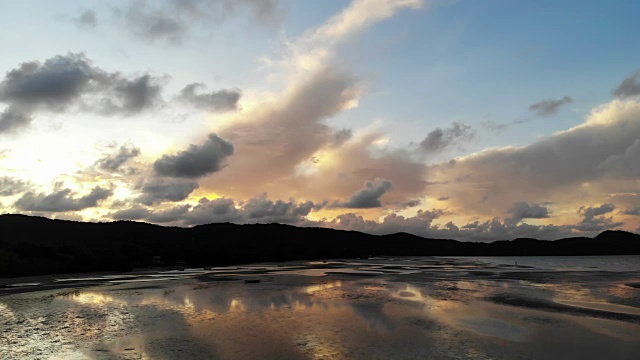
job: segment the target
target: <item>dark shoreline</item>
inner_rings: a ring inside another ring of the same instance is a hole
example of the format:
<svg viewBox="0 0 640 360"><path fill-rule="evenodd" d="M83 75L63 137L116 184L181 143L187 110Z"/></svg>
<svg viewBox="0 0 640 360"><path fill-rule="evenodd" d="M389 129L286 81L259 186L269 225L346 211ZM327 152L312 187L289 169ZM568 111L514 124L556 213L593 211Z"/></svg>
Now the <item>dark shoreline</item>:
<svg viewBox="0 0 640 360"><path fill-rule="evenodd" d="M262 224L240 225L225 223L203 225L190 228L168 227L135 222L85 223L19 215L0 215L0 233L4 235L0 240L0 278L40 275L104 272L129 272L136 268L148 268L155 265L166 267L184 267L223 266L252 263L347 258L364 258L376 256L577 256L600 255L640 255L640 235L622 231L606 231L593 238L579 237L548 241L532 239L519 239L486 243L424 238L406 233L398 233L378 236L364 233L323 228L302 228L280 224Z"/></svg>

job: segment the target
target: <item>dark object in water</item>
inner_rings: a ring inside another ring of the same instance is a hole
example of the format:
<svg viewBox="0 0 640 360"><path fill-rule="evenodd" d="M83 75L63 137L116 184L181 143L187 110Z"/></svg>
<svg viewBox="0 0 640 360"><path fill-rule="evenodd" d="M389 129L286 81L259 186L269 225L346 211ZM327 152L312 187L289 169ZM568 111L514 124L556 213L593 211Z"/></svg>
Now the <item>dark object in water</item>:
<svg viewBox="0 0 640 360"><path fill-rule="evenodd" d="M244 282L247 283L259 283L260 281L260 279L245 279Z"/></svg>

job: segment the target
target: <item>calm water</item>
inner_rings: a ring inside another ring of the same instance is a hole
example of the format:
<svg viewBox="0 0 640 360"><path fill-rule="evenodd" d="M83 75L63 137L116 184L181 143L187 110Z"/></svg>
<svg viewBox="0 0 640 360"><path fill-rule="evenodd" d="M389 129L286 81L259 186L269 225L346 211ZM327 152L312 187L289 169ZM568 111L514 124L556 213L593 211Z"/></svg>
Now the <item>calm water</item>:
<svg viewBox="0 0 640 360"><path fill-rule="evenodd" d="M40 281L40 285L21 288L35 291L15 293L16 288L5 288L0 300L0 359L402 359L638 359L640 354L640 274L637 257L564 258L518 258L448 258L376 259L294 263L150 273L121 276L92 276ZM243 279L261 279L259 284L247 284Z"/></svg>
<svg viewBox="0 0 640 360"><path fill-rule="evenodd" d="M564 270L578 270L587 271L591 270L614 271L640 271L640 255L629 255L625 256L527 256L497 257L455 257L461 260L474 260L488 263L494 265L513 265L516 261L518 265L529 266L541 269Z"/></svg>

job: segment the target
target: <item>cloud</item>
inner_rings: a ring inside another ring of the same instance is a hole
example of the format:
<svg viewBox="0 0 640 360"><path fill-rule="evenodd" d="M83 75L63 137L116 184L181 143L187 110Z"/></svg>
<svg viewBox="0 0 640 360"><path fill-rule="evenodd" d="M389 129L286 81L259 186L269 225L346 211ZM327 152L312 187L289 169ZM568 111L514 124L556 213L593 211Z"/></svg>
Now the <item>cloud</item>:
<svg viewBox="0 0 640 360"><path fill-rule="evenodd" d="M215 185L250 189L253 193L257 187L266 190L263 183L273 183L290 176L298 165L310 159L315 152L334 142L334 131L321 121L340 112L356 95L354 88L354 80L348 75L330 70L325 70L315 75L309 81L298 86L285 96L282 104L269 104L242 117L219 130L220 135L234 144L234 160L223 174L218 174Z"/></svg>
<svg viewBox="0 0 640 360"><path fill-rule="evenodd" d="M186 204L182 205L175 206L171 208L159 211L155 211L147 216L146 220L151 222L158 223L167 223L174 222L183 217L193 206Z"/></svg>
<svg viewBox="0 0 640 360"><path fill-rule="evenodd" d="M88 29L95 28L98 24L97 17L95 11L90 9L86 9L79 16L71 19L72 22L80 29Z"/></svg>
<svg viewBox="0 0 640 360"><path fill-rule="evenodd" d="M101 113L108 115L120 114L131 115L139 113L147 109L152 108L161 100L160 95L162 89L161 80L153 77L147 74L130 79L120 78L112 82L112 97L102 99L101 108Z"/></svg>
<svg viewBox="0 0 640 360"><path fill-rule="evenodd" d="M637 138L630 146L625 149L623 153L611 155L597 166L599 168L609 173L618 174L632 173L640 175L640 138Z"/></svg>
<svg viewBox="0 0 640 360"><path fill-rule="evenodd" d="M638 208L628 209L623 212L623 214L630 215L640 216L640 207L636 207Z"/></svg>
<svg viewBox="0 0 640 360"><path fill-rule="evenodd" d="M236 89L232 90L220 90L216 92L197 94L196 90L204 88L204 84L198 83L192 83L183 88L178 98L182 101L192 104L196 108L208 111L217 111L217 112L233 110L237 109L237 104L241 96L240 91Z"/></svg>
<svg viewBox="0 0 640 360"><path fill-rule="evenodd" d="M233 200L228 198L220 198L211 200L202 197L197 205L192 208L190 212L174 217L172 221L180 221L188 225L196 225L217 222L241 222L242 216L239 215Z"/></svg>
<svg viewBox="0 0 640 360"><path fill-rule="evenodd" d="M33 118L28 114L22 112L12 107L7 107L0 115L0 134L5 133L13 133L18 131L29 126Z"/></svg>
<svg viewBox="0 0 640 360"><path fill-rule="evenodd" d="M494 133L499 134L508 129L513 123L496 123L495 121L489 120L481 123L481 126Z"/></svg>
<svg viewBox="0 0 640 360"><path fill-rule="evenodd" d="M420 199L414 199L407 201L400 204L400 208L406 208L419 206L422 203Z"/></svg>
<svg viewBox="0 0 640 360"><path fill-rule="evenodd" d="M168 201L175 202L184 200L195 190L199 188L198 182L186 179L174 179L154 177L146 181L140 186L141 196L137 198L138 202L148 206Z"/></svg>
<svg viewBox="0 0 640 360"><path fill-rule="evenodd" d="M150 210L144 207L139 206L135 206L130 208L117 211L109 214L110 218L114 220L142 220L147 218L151 214Z"/></svg>
<svg viewBox="0 0 640 360"><path fill-rule="evenodd" d="M66 55L61 55L48 59L43 63L36 61L24 62L17 68L9 71L0 84L0 101L8 103L20 109L33 109L37 107L42 107L52 111L60 111L65 109L95 82L103 77L102 71L93 67L84 54L70 53Z"/></svg>
<svg viewBox="0 0 640 360"><path fill-rule="evenodd" d="M6 197L16 195L28 190L30 186L29 183L21 180L5 176L0 179L0 197Z"/></svg>
<svg viewBox="0 0 640 360"><path fill-rule="evenodd" d="M531 225L524 223L519 224L508 221L502 221L498 218L482 221L477 221L458 227L452 221L440 226L433 224L435 220L447 213L443 209L434 209L430 211L419 210L415 216L407 217L395 214L390 214L384 217L382 221L365 220L362 216L351 213L343 214L330 221L323 221L312 226L319 226L335 228L345 230L352 230L381 235L399 232L405 232L429 238L445 238L472 241L491 241L512 239L522 237L530 237L542 239L556 239L572 235L572 226L564 225L560 226L552 225Z"/></svg>
<svg viewBox="0 0 640 360"><path fill-rule="evenodd" d="M330 199L344 199L352 194L353 189L362 185L362 180L383 177L393 181L399 190L390 195L394 204L417 198L424 185L420 178L423 165L411 159L413 155L400 151L384 151L375 143L381 139L381 133L367 130L356 133L330 127L327 120L358 105L358 100L363 90L363 83L349 72L337 54L359 33L378 22L394 15L402 9L419 7L423 1L392 0L372 1L357 0L324 23L285 43L284 57L276 59L263 59L274 77L288 84L281 92L267 97L265 101L242 111L216 128L216 133L233 143L235 150L233 160L224 171L216 174L215 178L203 178L200 183L203 189L237 198L253 197L257 188L279 198L292 196L318 202Z"/></svg>
<svg viewBox="0 0 640 360"><path fill-rule="evenodd" d="M533 203L532 204L525 202L516 202L507 212L512 216L508 219L511 221L518 222L524 219L540 219L549 217L549 212L548 208L539 204Z"/></svg>
<svg viewBox="0 0 640 360"><path fill-rule="evenodd" d="M640 71L638 71L623 80L619 85L613 92L613 95L618 98L623 98L635 96L640 94Z"/></svg>
<svg viewBox="0 0 640 360"><path fill-rule="evenodd" d="M364 187L360 189L346 202L342 206L349 208L370 208L381 207L380 196L392 189L392 183L390 180L381 178L376 178L372 181L365 181Z"/></svg>
<svg viewBox="0 0 640 360"><path fill-rule="evenodd" d="M220 23L239 10L248 10L258 24L269 25L277 22L276 5L275 0L191 0L187 1L169 0L148 2L143 0L130 1L129 6L124 8L116 8L114 12L117 17L121 17L124 21L125 28L133 35L145 41L163 41L170 44L180 44L198 23L204 23L208 25Z"/></svg>
<svg viewBox="0 0 640 360"><path fill-rule="evenodd" d="M75 194L68 188L57 190L51 194L27 192L19 199L15 202L14 206L20 210L29 211L57 212L78 211L97 206L99 201L107 198L114 194L112 190L97 186L92 189L90 193L84 196L78 197L74 197Z"/></svg>
<svg viewBox="0 0 640 360"><path fill-rule="evenodd" d="M615 209L614 205L609 203L605 203L597 207L586 207L580 208L579 213L579 214L583 215L585 219L592 219L596 216L602 215L611 212Z"/></svg>
<svg viewBox="0 0 640 360"><path fill-rule="evenodd" d="M307 219L310 213L322 208L323 204L317 204L309 201L298 202L293 199L286 201L268 199L266 193L248 200L237 203L226 197L210 200L202 197L196 205L182 204L159 210L137 206L111 213L107 217L120 220L142 220L154 223L167 223L186 226L225 222L241 224L258 223L285 223L297 226L325 227L359 231L374 234L386 234L405 232L429 238L449 238L474 241L489 241L511 239L521 237L533 237L543 239L556 239L575 235L572 231L575 227L571 225L533 225L495 218L483 221L476 221L459 226L450 221L443 225L439 225L434 222L451 213L444 209L418 210L414 216L407 217L393 213L385 215L381 221L367 220L363 216L352 213L339 214L334 219L315 221ZM607 214L607 207L599 210L582 209L580 213L588 213L592 222L602 221L598 218L598 214Z"/></svg>
<svg viewBox="0 0 640 360"><path fill-rule="evenodd" d="M472 139L475 135L475 133L471 126L461 122L454 122L450 128L446 128L444 129L438 128L430 132L419 144L419 149L424 152L429 153L437 153L442 151L445 149L450 147Z"/></svg>
<svg viewBox="0 0 640 360"><path fill-rule="evenodd" d="M69 53L47 59L42 63L38 61L24 62L18 67L9 71L0 83L0 102L8 104L0 118L0 133L14 131L27 126L31 121L35 112L42 111L60 113L70 109L89 111L106 115L134 115L152 107L160 100L162 78L154 77L148 74L128 78L117 72L108 72L96 66L82 53Z"/></svg>
<svg viewBox="0 0 640 360"><path fill-rule="evenodd" d="M180 152L175 155L164 155L154 163L153 167L157 174L172 177L196 178L219 171L224 165L224 160L234 153L234 147L232 143L221 138L214 134L210 134L206 142L201 145L190 145L188 149Z"/></svg>
<svg viewBox="0 0 640 360"><path fill-rule="evenodd" d="M127 77L119 72L110 72L93 65L90 59L83 53L69 53L48 58L44 62L34 61L24 62L14 69L10 70L0 82L0 102L8 105L0 115L0 133L14 132L28 126L37 112L61 113L72 110L95 113L106 116L133 116L155 108L164 103L161 93L170 76L154 76L150 74L138 74ZM203 84L191 84L184 88L177 99L188 103L197 108L212 111L227 111L236 109L240 94L240 90L222 90L215 92L199 94L194 91Z"/></svg>
<svg viewBox="0 0 640 360"><path fill-rule="evenodd" d="M155 210L136 205L129 208L109 213L108 217L114 220L121 220L132 221L130 220L142 221L142 220L153 223L168 223L175 222L183 218L185 214L187 214L192 207L191 205L186 204L176 206L163 210Z"/></svg>
<svg viewBox="0 0 640 360"><path fill-rule="evenodd" d="M347 128L335 131L333 137L334 135L333 144L334 146L338 147L342 145L353 137L353 130L351 129L345 129Z"/></svg>
<svg viewBox="0 0 640 360"><path fill-rule="evenodd" d="M155 210L137 206L111 213L107 217L118 220L143 220L155 223L173 223L185 225L196 225L212 223L229 222L241 224L256 223L283 223L299 225L307 223L306 217L310 212L322 207L322 204L315 204L309 201L303 202L297 202L292 199L288 201L278 200L274 201L267 198L266 193L237 204L231 199L223 197L211 200L201 197L197 205L183 204L161 210Z"/></svg>
<svg viewBox="0 0 640 360"><path fill-rule="evenodd" d="M437 196L442 195L451 196L453 203L472 214L497 215L496 210L510 207L515 201L535 202L542 198L552 198L557 202L568 204L584 201L585 196L594 197L623 192L631 192L637 189L635 182L640 174L640 167L634 157L637 150L637 140L640 136L640 100L616 100L595 108L583 123L568 130L559 132L526 146L511 146L491 149L459 158L452 162L429 165L426 170L429 181L443 183L429 186L429 190ZM455 183L450 179L459 179Z"/></svg>
<svg viewBox="0 0 640 360"><path fill-rule="evenodd" d="M539 116L549 116L557 114L559 110L562 106L573 102L572 98L568 96L565 96L559 99L549 99L543 100L529 106L529 110L533 112Z"/></svg>
<svg viewBox="0 0 640 360"><path fill-rule="evenodd" d="M114 172L119 171L121 166L125 164L127 161L140 155L141 153L140 149L132 145L122 145L116 153L108 155L96 161L95 165L99 168L103 170Z"/></svg>
<svg viewBox="0 0 640 360"><path fill-rule="evenodd" d="M283 223L296 223L309 214L314 208L314 203L310 201L300 203L296 203L293 199L286 202L281 200L273 201L267 199L267 194L250 199L242 204L242 214L245 221L249 223L270 223L274 222Z"/></svg>
<svg viewBox="0 0 640 360"><path fill-rule="evenodd" d="M147 8L147 1L131 1L129 7L124 10L124 18L127 29L134 35L144 40L154 41L159 39L163 39L170 43L176 44L181 42L183 37L189 28L188 24L176 19L172 13L167 13L160 10L151 10Z"/></svg>
<svg viewBox="0 0 640 360"><path fill-rule="evenodd" d="M203 198L189 212L184 214L180 218L176 217L174 221L179 220L188 225L195 225L216 222L229 222L242 224L255 223L276 223L299 224L305 221L305 217L314 209L315 204L309 201L299 203L294 200L284 201L280 200L274 201L268 199L266 194L261 195L250 199L237 205L232 199L226 198L221 198L210 200Z"/></svg>
<svg viewBox="0 0 640 360"><path fill-rule="evenodd" d="M330 19L326 23L307 34L310 41L343 41L348 39L355 34L372 25L380 21L393 16L398 11L403 8L409 8L418 9L423 5L423 0L385 0L381 1L363 0L355 0L344 10Z"/></svg>
<svg viewBox="0 0 640 360"><path fill-rule="evenodd" d="M611 212L615 209L615 205L608 203L606 203L596 207L581 207L578 212L578 214L582 215L583 219L575 228L580 231L591 232L597 232L622 226L623 222L614 222L612 217L608 217L600 216Z"/></svg>

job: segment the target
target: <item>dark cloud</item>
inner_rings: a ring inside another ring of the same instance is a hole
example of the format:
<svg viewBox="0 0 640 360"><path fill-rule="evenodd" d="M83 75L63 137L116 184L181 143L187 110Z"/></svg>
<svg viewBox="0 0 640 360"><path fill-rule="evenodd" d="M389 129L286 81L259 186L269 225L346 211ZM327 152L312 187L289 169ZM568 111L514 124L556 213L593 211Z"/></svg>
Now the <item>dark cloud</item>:
<svg viewBox="0 0 640 360"><path fill-rule="evenodd" d="M14 206L20 210L29 211L57 212L74 211L78 211L97 206L98 202L107 198L113 194L112 190L97 186L88 194L81 197L74 197L72 190L67 188L58 190L51 194L27 192L19 199L15 202Z"/></svg>
<svg viewBox="0 0 640 360"><path fill-rule="evenodd" d="M557 114L557 113L562 106L573 102L572 98L568 96L565 96L560 99L549 99L543 100L529 106L529 110L535 113L539 116L548 116Z"/></svg>
<svg viewBox="0 0 640 360"><path fill-rule="evenodd" d="M242 215L246 222L253 223L257 222L264 223L278 222L279 223L296 223L302 218L306 217L314 208L314 203L310 201L302 203L296 203L293 199L287 202L280 200L274 201L267 199L266 194L261 195L263 196L253 198L242 204Z"/></svg>
<svg viewBox="0 0 640 360"><path fill-rule="evenodd" d="M114 220L142 220L148 217L151 213L151 211L144 207L137 206L117 211L109 214L110 218Z"/></svg>
<svg viewBox="0 0 640 360"><path fill-rule="evenodd" d="M157 223L171 223L177 225L196 225L212 223L228 222L240 224L257 223L285 223L298 226L327 227L345 230L352 230L375 234L385 234L405 232L429 238L449 238L472 241L490 241L529 237L544 239L556 239L575 235L574 229L593 235L602 230L619 226L608 218L601 218L605 214L610 213L615 207L611 204L579 209L580 214L584 216L584 221L577 225L533 225L495 218L483 221L476 221L459 226L450 221L442 225L433 222L452 213L444 209L418 210L415 215L407 217L395 214L388 214L380 221L367 220L361 216L353 213L342 214L331 220L312 221L306 217L324 205L311 202L297 202L293 199L286 201L268 199L266 193L243 202L237 203L229 198L220 198L212 200L201 198L196 205L183 204L159 210L136 206L109 214L111 219L132 220L141 220ZM540 218L545 217L545 212L532 203L528 207L520 204L514 204L513 209L520 209L520 217L524 218L535 217Z"/></svg>
<svg viewBox="0 0 640 360"><path fill-rule="evenodd" d="M623 212L623 214L627 215L631 215L640 216L640 207L636 207L638 208L628 209Z"/></svg>
<svg viewBox="0 0 640 360"><path fill-rule="evenodd" d="M204 198L200 199L198 205L194 206L188 212L184 207L167 210L164 213L170 212L176 216L162 220L178 221L188 225L194 225L219 222L229 222L242 224L251 223L276 223L299 224L304 221L306 216L314 209L315 204L311 202L306 202L298 203L293 200L285 201L280 200L274 201L268 199L265 193L262 195L248 200L238 205L231 199L227 198L221 198L210 200ZM148 218L151 222L154 218L157 220L158 213L155 213Z"/></svg>
<svg viewBox="0 0 640 360"><path fill-rule="evenodd" d="M167 223L174 222L183 217L191 209L191 205L179 205L168 209L159 211L155 211L147 216L145 220L156 223Z"/></svg>
<svg viewBox="0 0 640 360"><path fill-rule="evenodd" d="M610 174L620 174L631 173L640 175L640 138L638 138L628 147L622 153L611 155L599 164L598 164L597 168L605 171Z"/></svg>
<svg viewBox="0 0 640 360"><path fill-rule="evenodd" d="M334 132L333 146L340 146L353 137L353 130L351 129L346 128L344 129L338 130Z"/></svg>
<svg viewBox="0 0 640 360"><path fill-rule="evenodd" d="M29 126L32 120L32 116L28 114L18 111L12 107L7 107L0 115L0 134L17 132L18 131Z"/></svg>
<svg viewBox="0 0 640 360"><path fill-rule="evenodd" d="M37 107L43 107L51 111L60 111L66 108L91 86L91 82L102 76L102 71L93 67L84 54L76 54L70 53L66 55L61 55L48 59L43 63L36 61L22 63L19 67L8 72L0 84L0 101L8 103L21 109L33 109Z"/></svg>
<svg viewBox="0 0 640 360"><path fill-rule="evenodd" d="M640 94L640 71L638 71L623 80L619 85L613 92L613 95L619 98L631 97Z"/></svg>
<svg viewBox="0 0 640 360"><path fill-rule="evenodd" d="M401 208L415 207L421 204L421 200L417 199L414 199L404 202L401 204L400 205Z"/></svg>
<svg viewBox="0 0 640 360"><path fill-rule="evenodd" d="M0 178L0 197L4 197L16 195L23 192L28 190L30 186L27 182L9 177L5 176L5 177Z"/></svg>
<svg viewBox="0 0 640 360"><path fill-rule="evenodd" d="M173 221L179 220L188 225L195 225L219 222L233 222L235 223L242 222L242 217L238 212L232 199L226 198L221 198L210 200L203 198L199 200L198 205L194 206L188 214L181 214L181 216L176 216Z"/></svg>
<svg viewBox="0 0 640 360"><path fill-rule="evenodd" d="M227 222L242 224L253 223L284 223L298 225L304 224L309 213L322 207L322 204L315 204L309 201L305 202L297 202L292 199L288 201L277 200L275 201L268 199L266 193L237 204L230 198L220 198L212 200L201 198L195 206L184 204L161 210L154 211L143 207L137 206L109 214L109 218L123 220L143 220L155 223L173 223L185 225L196 225L212 223Z"/></svg>
<svg viewBox="0 0 640 360"><path fill-rule="evenodd" d="M361 216L352 213L342 214L338 216L333 220L324 224L326 226L335 227L339 229L360 231L375 234L387 234L399 232L406 232L415 234L421 236L425 236L431 227L432 221L440 216L444 212L435 209L432 211L424 211L420 210L414 217L406 217L394 214L390 214L386 216L379 222L365 219Z"/></svg>
<svg viewBox="0 0 640 360"><path fill-rule="evenodd" d="M96 161L95 165L99 168L103 170L114 172L119 171L121 166L131 159L140 155L141 153L139 148L132 145L123 145L118 149L116 153L107 156L103 158Z"/></svg>
<svg viewBox="0 0 640 360"><path fill-rule="evenodd" d="M232 144L214 134L210 134L207 141L201 145L190 145L188 149L180 152L175 155L164 155L154 163L154 169L157 174L172 177L197 178L220 170L224 165L224 160L234 152L234 148Z"/></svg>
<svg viewBox="0 0 640 360"><path fill-rule="evenodd" d="M19 67L9 71L0 82L0 102L9 105L0 116L0 133L16 130L29 124L37 111L44 111L59 113L71 108L94 112L106 115L133 115L150 108L160 101L161 86L162 79L146 74L128 78L117 72L110 73L97 67L82 53L70 53L66 55L60 55L47 59L42 63L38 61L23 62Z"/></svg>
<svg viewBox="0 0 640 360"><path fill-rule="evenodd" d="M582 215L583 219L575 228L580 231L587 232L597 232L622 226L623 222L614 222L612 217L607 217L601 216L615 210L615 205L608 203L606 203L596 207L581 207L578 212L578 214Z"/></svg>
<svg viewBox="0 0 640 360"><path fill-rule="evenodd" d="M450 128L446 128L444 129L438 128L430 132L419 144L419 149L424 152L431 153L435 153L440 152L447 148L472 139L475 135L475 133L471 126L461 122L454 122Z"/></svg>
<svg viewBox="0 0 640 360"><path fill-rule="evenodd" d="M443 197L438 197L437 200L440 201L444 201L449 200L449 197L447 196L441 196Z"/></svg>
<svg viewBox="0 0 640 360"><path fill-rule="evenodd" d="M380 235L401 232L405 232L429 238L446 238L470 241L491 241L512 239L522 237L530 237L542 239L556 239L572 235L572 226L541 225L531 225L523 223L518 224L507 221L502 221L498 218L484 221L477 221L459 227L450 221L442 226L433 225L433 221L447 212L438 208L430 211L418 211L416 216L409 217L393 214L389 214L379 222L365 219L361 216L352 213L339 215L335 220L321 222L314 226L320 226L359 231Z"/></svg>
<svg viewBox="0 0 640 360"><path fill-rule="evenodd" d="M196 181L185 179L150 178L151 179L143 183L140 188L142 194L136 201L148 206L167 201L175 202L184 200L195 190L200 187Z"/></svg>
<svg viewBox="0 0 640 360"><path fill-rule="evenodd" d="M275 13L276 5L275 0L169 0L148 2L143 0L131 1L129 6L125 8L116 8L115 15L123 18L125 27L129 31L135 36L146 41L162 41L172 44L180 44L191 31L196 24L204 22L208 25L220 23L239 10L245 9L249 10L253 18L260 24L269 25L275 22L277 17Z"/></svg>
<svg viewBox="0 0 640 360"><path fill-rule="evenodd" d="M149 74L139 74L132 76L125 76L119 72L108 72L96 66L82 53L70 53L46 59L43 63L37 61L24 62L18 67L8 72L0 82L0 102L8 105L0 115L0 133L8 133L25 127L30 124L35 113L42 111L58 113L69 110L87 111L107 116L132 116L154 108L163 103L162 94L163 88L169 76L153 76ZM199 94L194 91L203 84L192 84L183 89L178 98L191 104L195 107L211 111L223 111L235 109L240 96L239 90L222 90L215 92Z"/></svg>
<svg viewBox="0 0 640 360"><path fill-rule="evenodd" d="M588 220L592 219L597 216L612 212L615 208L614 204L606 203L596 207L581 207L578 212L580 215L584 216L584 218Z"/></svg>
<svg viewBox="0 0 640 360"><path fill-rule="evenodd" d="M539 204L533 203L532 204L525 202L517 202L507 211L511 215L509 220L517 222L523 219L534 219L549 218L549 212L548 208Z"/></svg>
<svg viewBox="0 0 640 360"><path fill-rule="evenodd" d="M80 29L88 29L95 28L98 23L96 14L94 10L88 9L82 12L78 17L71 19L74 24Z"/></svg>
<svg viewBox="0 0 640 360"><path fill-rule="evenodd" d="M184 215L189 212L191 205L180 205L164 210L154 210L144 207L135 205L136 206L110 213L108 217L114 220L129 220L127 221L135 220L137 221L142 220L153 223L168 223L175 222L183 218Z"/></svg>
<svg viewBox="0 0 640 360"><path fill-rule="evenodd" d="M139 113L144 110L153 107L161 100L160 95L162 90L162 86L159 79L146 74L131 79L121 78L113 81L112 89L113 97L103 99L101 112L106 115L121 114L133 115Z"/></svg>
<svg viewBox="0 0 640 360"><path fill-rule="evenodd" d="M370 208L381 207L380 197L392 188L392 181L381 178L376 178L372 181L365 181L364 187L358 190L346 203L342 204L343 207L352 208Z"/></svg>
<svg viewBox="0 0 640 360"><path fill-rule="evenodd" d="M178 99L191 104L197 108L208 111L225 111L234 110L237 108L237 104L241 96L241 92L238 89L230 90L225 89L209 93L196 93L197 90L204 88L204 84L198 83L192 83L183 88Z"/></svg>

